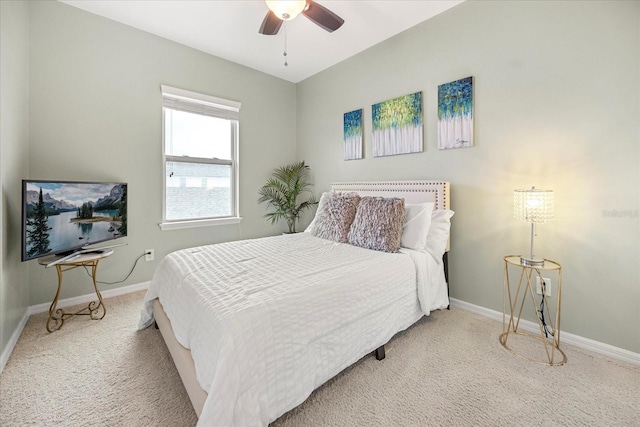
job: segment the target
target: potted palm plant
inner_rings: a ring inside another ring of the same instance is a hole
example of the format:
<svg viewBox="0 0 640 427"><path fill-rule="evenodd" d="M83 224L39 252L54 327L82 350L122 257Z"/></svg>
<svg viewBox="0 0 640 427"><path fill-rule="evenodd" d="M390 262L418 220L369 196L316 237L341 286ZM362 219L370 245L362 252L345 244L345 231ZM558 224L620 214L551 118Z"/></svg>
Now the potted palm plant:
<svg viewBox="0 0 640 427"><path fill-rule="evenodd" d="M264 215L273 224L282 219L286 220L288 227L289 233L296 233L296 223L303 212L317 204L311 189L311 184L308 180L310 167L306 165L304 160L274 169L272 175L260 189L258 203L267 203L267 208L271 207L273 210ZM310 193L309 198L304 198L304 193Z"/></svg>

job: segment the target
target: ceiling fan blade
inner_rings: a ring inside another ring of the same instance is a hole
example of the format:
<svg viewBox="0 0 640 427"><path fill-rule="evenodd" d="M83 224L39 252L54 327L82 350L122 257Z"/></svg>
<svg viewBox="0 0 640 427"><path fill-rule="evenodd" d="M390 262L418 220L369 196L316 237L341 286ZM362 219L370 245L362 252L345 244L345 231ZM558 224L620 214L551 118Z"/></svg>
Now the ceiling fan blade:
<svg viewBox="0 0 640 427"><path fill-rule="evenodd" d="M283 21L276 16L270 9L264 19L260 27L259 32L260 34L269 35L276 35L282 25Z"/></svg>
<svg viewBox="0 0 640 427"><path fill-rule="evenodd" d="M327 31L332 32L341 27L344 22L344 20L330 10L315 2L310 0L306 9L301 13L313 22Z"/></svg>

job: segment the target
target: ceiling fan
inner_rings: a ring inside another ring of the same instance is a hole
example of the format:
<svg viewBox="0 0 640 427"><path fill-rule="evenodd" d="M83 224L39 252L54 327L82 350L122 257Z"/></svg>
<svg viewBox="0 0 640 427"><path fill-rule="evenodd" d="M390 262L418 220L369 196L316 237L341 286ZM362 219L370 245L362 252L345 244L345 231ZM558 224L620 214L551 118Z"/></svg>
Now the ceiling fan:
<svg viewBox="0 0 640 427"><path fill-rule="evenodd" d="M277 34L284 21L293 19L300 13L322 28L329 32L333 32L342 26L345 21L333 12L323 6L312 0L296 0L292 1L274 0L264 0L269 10L262 23L259 30L259 34L269 35L273 35Z"/></svg>

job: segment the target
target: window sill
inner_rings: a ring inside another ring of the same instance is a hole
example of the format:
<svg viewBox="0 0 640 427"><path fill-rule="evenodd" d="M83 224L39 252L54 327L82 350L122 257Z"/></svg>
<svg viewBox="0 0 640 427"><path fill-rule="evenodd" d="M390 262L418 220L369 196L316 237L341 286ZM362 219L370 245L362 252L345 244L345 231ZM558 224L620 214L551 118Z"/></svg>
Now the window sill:
<svg viewBox="0 0 640 427"><path fill-rule="evenodd" d="M205 227L214 226L236 224L240 223L243 217L227 217L225 218L210 219L198 220L188 220L182 221L164 222L159 224L160 229L163 231L191 228Z"/></svg>

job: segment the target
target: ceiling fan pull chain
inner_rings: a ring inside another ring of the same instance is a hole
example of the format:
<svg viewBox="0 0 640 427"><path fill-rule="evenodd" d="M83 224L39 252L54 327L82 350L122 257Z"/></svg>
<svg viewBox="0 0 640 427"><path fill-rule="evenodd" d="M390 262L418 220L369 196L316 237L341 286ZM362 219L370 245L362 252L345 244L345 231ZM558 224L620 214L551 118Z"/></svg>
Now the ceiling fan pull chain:
<svg viewBox="0 0 640 427"><path fill-rule="evenodd" d="M287 57L287 29L286 20L284 23L284 50L283 55L285 59L284 64L286 66L288 66Z"/></svg>

